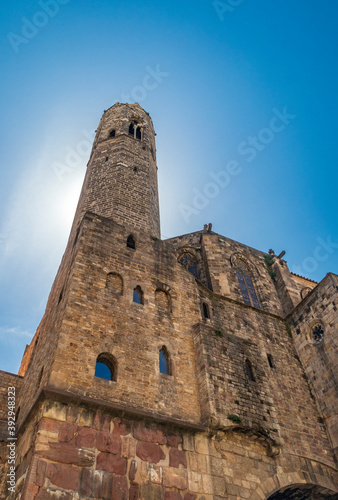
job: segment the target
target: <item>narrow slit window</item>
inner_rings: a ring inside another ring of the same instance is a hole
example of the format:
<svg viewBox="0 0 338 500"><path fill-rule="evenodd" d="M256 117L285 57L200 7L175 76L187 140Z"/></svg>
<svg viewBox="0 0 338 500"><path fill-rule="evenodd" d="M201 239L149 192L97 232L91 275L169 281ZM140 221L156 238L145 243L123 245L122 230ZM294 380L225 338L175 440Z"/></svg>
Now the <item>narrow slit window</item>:
<svg viewBox="0 0 338 500"><path fill-rule="evenodd" d="M109 134L110 139L111 138L115 137L116 133L114 129L112 129Z"/></svg>
<svg viewBox="0 0 338 500"><path fill-rule="evenodd" d="M210 319L210 314L209 307L207 303L203 303L203 314L204 318L209 319Z"/></svg>
<svg viewBox="0 0 338 500"><path fill-rule="evenodd" d="M39 374L38 381L38 387L40 387L41 381L43 376L44 368L45 367L42 367Z"/></svg>
<svg viewBox="0 0 338 500"><path fill-rule="evenodd" d="M251 360L246 359L245 364L246 372L247 376L250 381L254 382L256 381L253 370L252 365L250 361Z"/></svg>
<svg viewBox="0 0 338 500"><path fill-rule="evenodd" d="M160 373L168 375L171 375L170 364L170 357L168 352L165 346L163 346L159 352L159 365Z"/></svg>
<svg viewBox="0 0 338 500"><path fill-rule="evenodd" d="M139 127L137 127L136 130L136 139L141 140L141 136L142 136L141 132L141 128Z"/></svg>
<svg viewBox="0 0 338 500"><path fill-rule="evenodd" d="M271 354L267 354L267 357L270 368L274 369L275 368L274 359L273 361L273 356Z"/></svg>
<svg viewBox="0 0 338 500"><path fill-rule="evenodd" d="M143 300L143 294L142 290L140 286L138 286L134 289L133 294L133 302L139 304L143 305L144 301Z"/></svg>

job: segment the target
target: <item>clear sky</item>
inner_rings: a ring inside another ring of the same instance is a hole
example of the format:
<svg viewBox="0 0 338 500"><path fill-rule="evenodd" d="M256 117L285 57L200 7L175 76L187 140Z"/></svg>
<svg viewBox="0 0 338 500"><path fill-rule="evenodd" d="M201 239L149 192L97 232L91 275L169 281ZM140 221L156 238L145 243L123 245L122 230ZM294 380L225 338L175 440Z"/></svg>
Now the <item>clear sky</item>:
<svg viewBox="0 0 338 500"><path fill-rule="evenodd" d="M164 238L202 229L204 224L212 222L214 231L264 251L273 248L276 253L286 250L286 259L291 270L319 282L330 271L338 273L337 194L337 22L338 4L332 0L324 3L301 0L276 0L272 2L254 0L194 1L190 0L154 1L17 0L0 4L2 111L0 115L2 144L0 242L0 369L16 373L25 347L31 339L42 317L48 295L65 247L85 170L93 134L103 111L116 102L139 102L153 118L157 137L162 234Z"/></svg>

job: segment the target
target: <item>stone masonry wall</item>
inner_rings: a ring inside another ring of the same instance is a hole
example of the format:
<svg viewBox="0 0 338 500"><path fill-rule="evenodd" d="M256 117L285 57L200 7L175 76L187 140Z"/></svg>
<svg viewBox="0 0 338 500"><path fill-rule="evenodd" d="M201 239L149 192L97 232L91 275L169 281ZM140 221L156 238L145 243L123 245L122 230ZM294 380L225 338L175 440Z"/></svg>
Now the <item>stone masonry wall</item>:
<svg viewBox="0 0 338 500"><path fill-rule="evenodd" d="M235 260L239 258L248 264L261 308L274 314L282 316L283 312L277 292L273 281L269 274L264 258L266 254L212 232L201 231L190 235L186 235L168 240L168 242L178 249L189 247L201 248L202 252L205 257L204 261L206 268L204 271L206 278L202 282L208 287L207 277L210 277L211 285L211 289L216 293L243 303L243 298L240 289L236 273Z"/></svg>
<svg viewBox="0 0 338 500"><path fill-rule="evenodd" d="M193 347L192 326L200 320L201 315L195 279L176 260L176 254L162 242L152 238L146 233L135 232L136 250L127 248L128 229L110 220L87 213L84 220L68 298L54 362L51 368L50 385L76 393L121 403L128 407L139 408L181 420L200 421L200 408L196 378L195 356ZM107 352L115 357L117 365L117 381L108 381L94 376L96 360L99 354ZM171 356L172 375L159 374L159 352L164 344ZM170 298L170 307L166 310L156 303L156 290L163 290ZM107 277L111 272L120 277L122 287L114 290L107 286ZM133 289L140 285L144 295L144 305L133 303Z"/></svg>
<svg viewBox="0 0 338 500"><path fill-rule="evenodd" d="M293 333L296 348L305 370L306 376L319 407L320 413L328 428L334 450L338 462L338 379L337 370L338 326L337 321L338 293L338 277L330 273L322 281L291 314L288 319ZM323 328L324 336L320 342L316 342L311 331L318 324Z"/></svg>
<svg viewBox="0 0 338 500"><path fill-rule="evenodd" d="M33 500L56 499L61 500L97 498L111 500L233 500L239 499L262 500L275 491L290 484L300 484L310 482L314 485L321 485L322 491L337 492L335 484L336 472L331 468L309 459L291 454L282 455L276 458L268 457L263 446L255 439L234 431L228 433L210 434L206 432L193 432L186 429L137 420L119 416L81 405L62 404L47 400L41 408L33 436L34 446L29 466L19 467L16 499Z"/></svg>
<svg viewBox="0 0 338 500"><path fill-rule="evenodd" d="M209 302L212 313L210 320L204 320L196 334L196 342L202 344L204 353L203 370L205 374L211 414L223 426L231 425L228 415L236 415L240 417L244 427L263 430L278 443L281 437L284 451L296 452L300 455L319 459L333 466L334 460L326 432L315 403L311 396L305 376L304 370L300 362L292 340L282 319L247 306L243 306L225 299L216 298L204 287L200 286L201 300ZM255 380L249 380L245 365L246 358L250 360ZM269 365L268 354L272 357L273 368Z"/></svg>
<svg viewBox="0 0 338 500"><path fill-rule="evenodd" d="M124 105L118 103L105 112L101 120L94 143L78 205L74 220L73 230L78 227L83 216L88 211L110 218L143 231L149 232L152 236L160 238L160 226L158 192L157 171L155 147L155 134L151 118L138 104ZM135 139L129 132L129 126L135 120L142 129L142 139ZM111 130L115 130L115 136L110 136Z"/></svg>
<svg viewBox="0 0 338 500"><path fill-rule="evenodd" d="M13 392L15 395L15 401L11 398L11 402L15 402L14 411L17 413L18 409L18 401L22 383L22 377L17 375L2 371L0 371L0 492L4 477L5 465L9 455L7 445L8 443L7 438L9 437L8 430L8 413L9 409L8 405L9 397L13 398ZM15 388L10 390L10 395L8 389L13 387Z"/></svg>

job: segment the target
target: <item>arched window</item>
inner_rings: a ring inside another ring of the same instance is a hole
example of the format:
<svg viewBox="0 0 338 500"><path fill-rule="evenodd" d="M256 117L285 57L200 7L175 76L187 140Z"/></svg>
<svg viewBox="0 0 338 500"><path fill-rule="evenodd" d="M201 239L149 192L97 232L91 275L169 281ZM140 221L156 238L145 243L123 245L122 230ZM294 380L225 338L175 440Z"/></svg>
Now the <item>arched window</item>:
<svg viewBox="0 0 338 500"><path fill-rule="evenodd" d="M141 140L142 136L142 133L140 125L139 127L136 121L134 121L130 123L129 130L129 134L133 136L136 139Z"/></svg>
<svg viewBox="0 0 338 500"><path fill-rule="evenodd" d="M258 299L252 279L249 273L248 268L245 263L240 260L236 262L236 268L237 268L236 272L239 285L242 295L245 304L250 305L256 308L260 308L260 305Z"/></svg>
<svg viewBox="0 0 338 500"><path fill-rule="evenodd" d="M171 297L169 293L164 290L158 288L155 292L155 303L158 308L164 310L171 312Z"/></svg>
<svg viewBox="0 0 338 500"><path fill-rule="evenodd" d="M253 370L252 365L250 361L251 360L246 359L245 362L245 367L247 376L250 381L254 382L256 381Z"/></svg>
<svg viewBox="0 0 338 500"><path fill-rule="evenodd" d="M109 134L109 138L111 138L115 137L116 133L114 129L112 129Z"/></svg>
<svg viewBox="0 0 338 500"><path fill-rule="evenodd" d="M127 248L135 249L136 248L135 241L132 235L129 235L127 239Z"/></svg>
<svg viewBox="0 0 338 500"><path fill-rule="evenodd" d="M117 295L122 295L123 293L123 281L122 277L118 274L113 272L107 274L106 281L106 287L112 294Z"/></svg>
<svg viewBox="0 0 338 500"><path fill-rule="evenodd" d="M164 345L160 350L159 353L159 369L160 373L168 375L171 375L171 365L170 356L168 351Z"/></svg>
<svg viewBox="0 0 338 500"><path fill-rule="evenodd" d="M101 378L112 381L117 381L117 363L115 357L108 353L101 353L97 358L96 362L95 371L95 377Z"/></svg>
<svg viewBox="0 0 338 500"><path fill-rule="evenodd" d="M203 314L204 318L209 319L210 319L210 314L209 307L207 303L203 302Z"/></svg>
<svg viewBox="0 0 338 500"><path fill-rule="evenodd" d="M197 263L197 259L190 253L186 252L181 255L178 260L190 273L198 279L199 277Z"/></svg>
<svg viewBox="0 0 338 500"><path fill-rule="evenodd" d="M133 302L138 304L142 304L142 306L144 302L143 299L143 294L142 290L140 286L138 286L134 289L133 294Z"/></svg>

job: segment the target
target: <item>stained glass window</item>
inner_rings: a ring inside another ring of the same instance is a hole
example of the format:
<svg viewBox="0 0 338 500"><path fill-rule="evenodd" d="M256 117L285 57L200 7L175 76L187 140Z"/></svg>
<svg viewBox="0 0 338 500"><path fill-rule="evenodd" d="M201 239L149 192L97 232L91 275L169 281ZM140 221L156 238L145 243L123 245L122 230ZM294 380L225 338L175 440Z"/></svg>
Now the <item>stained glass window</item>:
<svg viewBox="0 0 338 500"><path fill-rule="evenodd" d="M179 262L194 276L198 279L199 277L198 272L197 261L195 257L192 254L188 253L184 253L179 257Z"/></svg>
<svg viewBox="0 0 338 500"><path fill-rule="evenodd" d="M243 262L239 261L236 264L237 270L236 272L239 285L242 295L245 304L250 305L256 308L260 308L260 305L258 299L252 279L249 273L247 268Z"/></svg>

